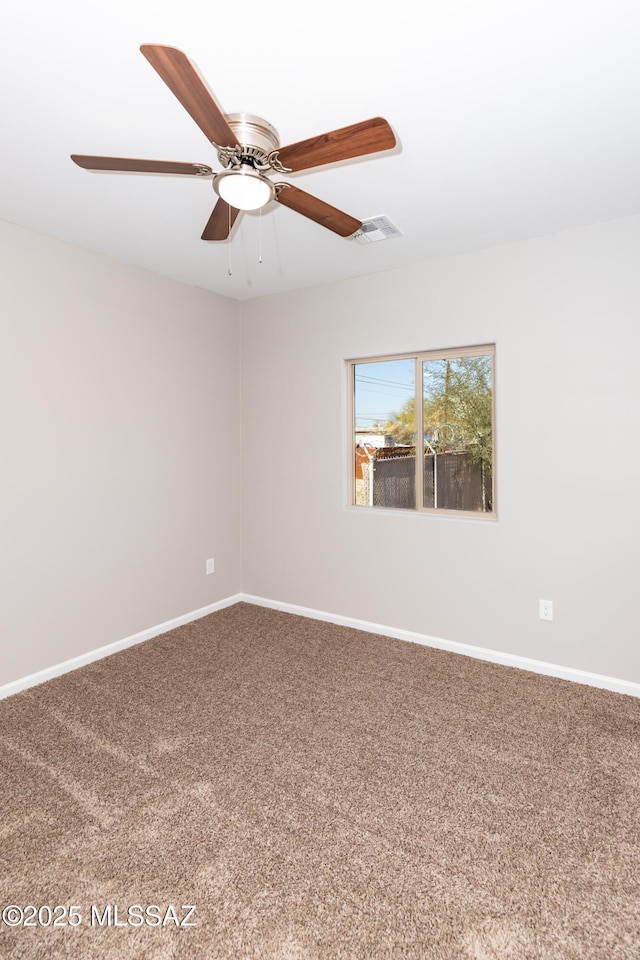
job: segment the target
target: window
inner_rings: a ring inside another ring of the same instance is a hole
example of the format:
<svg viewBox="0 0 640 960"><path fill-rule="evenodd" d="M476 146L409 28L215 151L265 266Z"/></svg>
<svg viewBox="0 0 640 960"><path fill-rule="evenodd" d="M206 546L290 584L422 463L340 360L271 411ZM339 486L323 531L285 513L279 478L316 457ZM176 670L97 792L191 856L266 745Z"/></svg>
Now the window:
<svg viewBox="0 0 640 960"><path fill-rule="evenodd" d="M352 444L351 475L351 503L356 506L408 509L464 516L495 517L494 424L494 383L495 345L488 345L348 362L351 403Z"/></svg>

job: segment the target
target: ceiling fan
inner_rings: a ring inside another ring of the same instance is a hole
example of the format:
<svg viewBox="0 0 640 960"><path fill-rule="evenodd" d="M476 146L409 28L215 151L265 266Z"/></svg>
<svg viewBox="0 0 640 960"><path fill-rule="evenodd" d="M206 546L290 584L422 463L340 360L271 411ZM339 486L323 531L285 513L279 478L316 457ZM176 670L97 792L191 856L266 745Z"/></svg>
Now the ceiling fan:
<svg viewBox="0 0 640 960"><path fill-rule="evenodd" d="M266 173L286 174L391 149L396 145L396 138L387 120L377 117L282 147L276 129L264 119L245 113L224 115L192 63L181 50L164 45L141 45L142 53L216 149L223 170L216 173L206 164L71 154L71 159L78 165L88 170L183 175L212 179L218 199L202 234L202 240L218 241L227 239L240 211L260 209L272 200L282 204L344 237L351 236L363 226L360 221L289 183L272 181Z"/></svg>

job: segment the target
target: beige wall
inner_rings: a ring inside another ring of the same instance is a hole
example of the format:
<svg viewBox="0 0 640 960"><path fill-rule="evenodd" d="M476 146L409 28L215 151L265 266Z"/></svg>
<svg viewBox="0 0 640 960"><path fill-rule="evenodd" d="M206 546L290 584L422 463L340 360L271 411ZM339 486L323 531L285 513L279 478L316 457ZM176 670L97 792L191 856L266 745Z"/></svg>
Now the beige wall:
<svg viewBox="0 0 640 960"><path fill-rule="evenodd" d="M0 439L1 445L0 686L243 591L248 594L640 682L640 656L635 636L640 454L636 438L639 403L640 217L441 261L240 304L0 222ZM348 509L344 358L496 341L497 345L499 522L492 523ZM538 597L554 600L554 623L537 620ZM239 316L242 336L242 425L239 408ZM203 575L207 556L217 559L214 576ZM240 436L244 437L241 499ZM552 464L552 480L539 464Z"/></svg>
<svg viewBox="0 0 640 960"><path fill-rule="evenodd" d="M640 218L631 218L477 253L243 303L243 590L249 594L637 682L640 678L640 646L637 641L638 543L640 532L640 445L637 438L640 397ZM344 358L493 342L497 344L498 523L360 511L347 508L348 437L345 433ZM538 620L538 598L554 600L554 623Z"/></svg>
<svg viewBox="0 0 640 960"><path fill-rule="evenodd" d="M0 686L237 593L241 587L239 457L239 344L237 303L5 223L0 223L0 368L1 506L0 591ZM205 559L214 556L217 573L205 577Z"/></svg>

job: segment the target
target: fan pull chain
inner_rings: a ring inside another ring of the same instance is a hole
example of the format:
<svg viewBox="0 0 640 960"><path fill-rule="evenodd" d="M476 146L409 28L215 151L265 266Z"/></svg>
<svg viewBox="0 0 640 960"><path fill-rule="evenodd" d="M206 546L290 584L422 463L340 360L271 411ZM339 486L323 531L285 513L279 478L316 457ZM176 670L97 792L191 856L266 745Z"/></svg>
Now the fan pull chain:
<svg viewBox="0 0 640 960"><path fill-rule="evenodd" d="M258 261L261 265L262 263L262 206L259 210L259 256Z"/></svg>
<svg viewBox="0 0 640 960"><path fill-rule="evenodd" d="M231 253L231 242L230 238L231 228L231 208L232 207L228 206L228 228L229 226L227 243L228 249L228 276L232 276Z"/></svg>

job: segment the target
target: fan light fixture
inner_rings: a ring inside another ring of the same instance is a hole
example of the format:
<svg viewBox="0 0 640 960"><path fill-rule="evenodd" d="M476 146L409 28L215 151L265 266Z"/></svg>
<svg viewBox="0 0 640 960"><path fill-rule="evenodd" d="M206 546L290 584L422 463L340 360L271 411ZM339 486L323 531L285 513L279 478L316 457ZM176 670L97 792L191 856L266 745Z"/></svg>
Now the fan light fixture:
<svg viewBox="0 0 640 960"><path fill-rule="evenodd" d="M213 185L216 192L230 206L240 210L255 210L261 208L274 198L275 192L273 182L248 165L243 164L238 168L221 172L214 177Z"/></svg>

